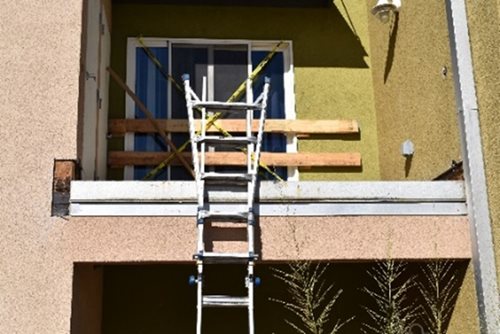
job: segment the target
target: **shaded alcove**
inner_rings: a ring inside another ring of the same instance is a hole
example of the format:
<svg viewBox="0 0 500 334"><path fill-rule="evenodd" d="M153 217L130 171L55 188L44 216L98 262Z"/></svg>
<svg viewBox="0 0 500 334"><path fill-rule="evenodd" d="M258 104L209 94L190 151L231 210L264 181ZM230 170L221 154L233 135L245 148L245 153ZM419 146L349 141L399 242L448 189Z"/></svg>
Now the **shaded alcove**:
<svg viewBox="0 0 500 334"><path fill-rule="evenodd" d="M165 264L105 265L79 264L75 266L75 274L73 300L72 334L100 333L90 328L97 328L101 320L102 334L163 333L194 333L196 320L196 288L188 285L188 277L196 271L193 263ZM342 293L333 309L332 321L356 317L343 328L343 333L358 333L363 323L369 322L365 307L372 308L376 306L363 289L375 289L375 284L368 272L375 265L374 261L364 263L330 263L323 277L325 284L334 284L334 290L341 289ZM263 283L256 289L255 310L256 333L290 333L291 329L284 320L297 321L295 317L274 300L290 301L291 299L284 284L275 277L276 273L272 268L288 271L288 264L264 264L256 265L256 271ZM243 295L245 291L244 284L245 270L244 266L230 265L206 265L205 285L207 294L226 294ZM226 309L215 308L204 310L203 333L244 333L247 329L247 320L246 309ZM459 289L463 281L468 261L459 261L454 263L452 269ZM412 276L422 279L421 270L423 262L409 262L403 279ZM416 305L422 305L423 301L417 290L408 292L408 300Z"/></svg>

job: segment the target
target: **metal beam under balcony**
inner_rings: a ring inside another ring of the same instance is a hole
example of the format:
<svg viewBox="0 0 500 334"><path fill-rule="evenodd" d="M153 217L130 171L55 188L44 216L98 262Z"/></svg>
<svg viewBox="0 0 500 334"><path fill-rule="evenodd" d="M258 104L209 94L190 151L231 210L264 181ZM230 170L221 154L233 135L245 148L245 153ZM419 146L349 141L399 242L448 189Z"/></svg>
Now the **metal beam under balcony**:
<svg viewBox="0 0 500 334"><path fill-rule="evenodd" d="M308 8L326 8L332 6L332 2L328 0L113 0L113 4L142 4L177 5L192 5L215 6L231 6L260 7L285 7Z"/></svg>
<svg viewBox="0 0 500 334"><path fill-rule="evenodd" d="M462 216L467 214L463 181L424 181L382 182L378 181L352 182L310 182L261 182L258 191L256 214L263 216L349 216L378 215L401 216ZM194 182L174 181L71 181L70 215L75 216L196 216L196 186ZM245 205L246 196L224 189L210 194L215 210L233 209Z"/></svg>

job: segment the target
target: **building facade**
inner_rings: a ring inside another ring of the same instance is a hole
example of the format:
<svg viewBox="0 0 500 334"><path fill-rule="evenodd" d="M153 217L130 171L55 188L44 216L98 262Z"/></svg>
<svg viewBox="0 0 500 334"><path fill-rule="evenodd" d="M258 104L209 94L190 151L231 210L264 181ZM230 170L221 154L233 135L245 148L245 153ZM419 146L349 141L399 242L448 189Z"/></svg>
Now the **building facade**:
<svg viewBox="0 0 500 334"><path fill-rule="evenodd" d="M194 271L196 232L194 213L195 188L180 166L168 167L158 181L140 181L153 165L148 159L162 160L161 146L148 141L150 131L131 127L137 111L131 98L109 77L108 66L162 119L181 119L174 83L164 79L142 45L153 51L168 74L192 71L208 78L214 98L226 99L238 83L281 41L280 50L267 70L276 84L275 119L306 121L306 129L283 131L269 142L269 151L288 154L276 169L286 180L263 180L259 191L258 272L265 282L256 292L256 332L288 333L287 313L269 299L286 298L283 286L274 278L272 270L301 259L331 264L327 277L344 290L337 315L344 319L356 316L343 330L356 334L367 316L362 307L366 296L359 291L371 280L367 272L376 262L391 259L408 262L408 273L418 275L421 263L446 259L454 262L459 289L447 329L449 333L493 333L492 303L499 303L490 293L498 283L500 204L500 182L494 173L500 169L497 105L500 101L499 1L466 1L467 21L457 23L456 8L447 1L404 0L400 11L385 25L369 13L375 1L274 1L267 3L211 1L208 5L195 1L48 1L3 2L0 48L2 114L0 180L1 197L0 326L1 333L185 333L194 331L196 297L186 278ZM468 24L474 83L479 123L475 147L463 129L463 118L469 130L465 92L459 28ZM244 332L247 318L233 310L207 313L207 332L227 333ZM233 250L244 244L238 232L219 229L208 236L215 249ZM455 162L464 160L465 180L433 181ZM234 265L214 269L214 287L233 286L224 279L241 274ZM346 121L351 130L319 130L318 119L329 127ZM400 145L408 139L414 144L414 155L402 156ZM477 168L477 149L484 158L484 185L475 182L483 171L481 163ZM228 204L239 200L223 193L218 202ZM183 142L182 134L172 131L176 146ZM137 153L148 150L157 152L145 158Z"/></svg>

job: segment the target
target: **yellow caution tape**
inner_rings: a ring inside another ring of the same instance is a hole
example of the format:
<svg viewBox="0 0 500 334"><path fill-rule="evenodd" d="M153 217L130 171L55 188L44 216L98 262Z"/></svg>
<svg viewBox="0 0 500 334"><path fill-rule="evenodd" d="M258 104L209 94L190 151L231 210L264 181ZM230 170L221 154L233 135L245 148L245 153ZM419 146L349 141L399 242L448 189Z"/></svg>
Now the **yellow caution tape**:
<svg viewBox="0 0 500 334"><path fill-rule="evenodd" d="M240 84L240 85L228 99L227 102L237 102L246 91L246 85L248 80L253 82L261 73L261 72L273 57L284 41L280 41L266 56L252 72L248 78ZM164 69L161 63L144 42L141 35L137 39L142 48L160 72L166 79L171 81L180 92L184 92L184 90L180 84L176 81L174 77L167 73ZM146 180L150 179L156 176L161 170L167 166L170 161L174 158L176 154L185 150L191 141L189 140L180 145L175 152L149 172L144 178ZM223 114L219 112L209 117L207 120L206 128L213 126L226 137L231 137L230 133L215 123ZM259 166L265 170L279 181L284 181L281 177L273 171L264 163L260 162ZM248 151L244 148L240 150L245 153ZM201 131L197 131L198 136ZM252 153L252 159L254 159L254 155Z"/></svg>
<svg viewBox="0 0 500 334"><path fill-rule="evenodd" d="M141 47L160 72L167 80L171 81L174 85L180 92L184 91L181 85L176 81L174 77L167 73L164 69L161 63L149 48L145 44L142 36L140 36L136 38L141 46Z"/></svg>

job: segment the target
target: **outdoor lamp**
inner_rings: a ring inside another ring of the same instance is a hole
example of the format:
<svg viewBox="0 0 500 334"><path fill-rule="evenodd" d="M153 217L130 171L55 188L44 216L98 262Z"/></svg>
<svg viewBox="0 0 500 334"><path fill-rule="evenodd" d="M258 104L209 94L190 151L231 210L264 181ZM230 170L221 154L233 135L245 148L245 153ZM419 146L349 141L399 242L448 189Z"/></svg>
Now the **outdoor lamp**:
<svg viewBox="0 0 500 334"><path fill-rule="evenodd" d="M388 22L391 14L391 12L398 12L401 6L401 0L378 0L377 4L373 7L371 11L373 15L375 15L381 22L386 23Z"/></svg>

